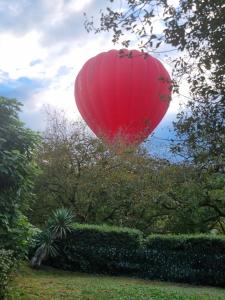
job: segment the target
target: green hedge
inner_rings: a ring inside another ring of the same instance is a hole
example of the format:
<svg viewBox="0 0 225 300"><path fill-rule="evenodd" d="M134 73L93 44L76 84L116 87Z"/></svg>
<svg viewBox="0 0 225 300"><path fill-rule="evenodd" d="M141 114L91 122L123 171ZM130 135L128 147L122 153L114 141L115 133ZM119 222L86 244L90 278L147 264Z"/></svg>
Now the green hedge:
<svg viewBox="0 0 225 300"><path fill-rule="evenodd" d="M0 299L6 299L8 280L9 282L9 276L12 269L14 265L14 260L12 251L1 249L0 250Z"/></svg>
<svg viewBox="0 0 225 300"><path fill-rule="evenodd" d="M75 224L65 240L59 241L57 246L60 250L60 255L55 258L50 259L49 262L53 266L69 270L79 270L87 272L118 274L119 273L127 273L127 269L132 266L132 262L129 266L123 265L135 258L137 250L138 250L143 239L143 235L140 231L127 228L114 227L103 225L104 226Z"/></svg>
<svg viewBox="0 0 225 300"><path fill-rule="evenodd" d="M146 239L144 247L144 250L139 258L139 260L142 265L142 272L144 277L151 279L156 279L170 281L183 282L221 286L225 286L225 237L216 237L204 235L197 235L193 236L189 235L180 235L176 236L170 235L166 236L160 235L158 236L151 236Z"/></svg>
<svg viewBox="0 0 225 300"><path fill-rule="evenodd" d="M80 246L82 243L85 247L88 244L92 246L103 246L110 245L111 247L124 248L122 247L129 248L133 248L139 247L143 239L143 233L139 230L122 227L118 227L105 225L98 226L100 225L75 224L74 225L70 234L68 239L75 239L79 240Z"/></svg>
<svg viewBox="0 0 225 300"><path fill-rule="evenodd" d="M65 240L58 242L59 256L49 259L48 263L56 267L69 270L77 270L94 273L120 274L144 278L180 282L186 282L198 284L206 284L218 286L225 286L225 238L202 235L195 236L183 235L175 236L171 235L165 236L166 235L150 236L145 239L140 231L130 229L105 226L83 225L75 225Z"/></svg>

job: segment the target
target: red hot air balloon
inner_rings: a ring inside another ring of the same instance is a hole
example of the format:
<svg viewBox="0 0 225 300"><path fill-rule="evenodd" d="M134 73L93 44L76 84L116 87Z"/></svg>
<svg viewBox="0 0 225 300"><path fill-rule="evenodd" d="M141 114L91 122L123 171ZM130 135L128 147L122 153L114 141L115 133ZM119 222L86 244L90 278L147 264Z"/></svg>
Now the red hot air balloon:
<svg viewBox="0 0 225 300"><path fill-rule="evenodd" d="M121 142L129 145L138 144L142 142L152 132L162 119L168 109L171 95L171 81L168 73L161 63L155 58L145 53L135 50L130 51L126 50L112 50L101 53L87 61L79 72L75 82L75 97L77 106L83 118L95 134L99 137L103 137L109 144L113 144L119 136Z"/></svg>

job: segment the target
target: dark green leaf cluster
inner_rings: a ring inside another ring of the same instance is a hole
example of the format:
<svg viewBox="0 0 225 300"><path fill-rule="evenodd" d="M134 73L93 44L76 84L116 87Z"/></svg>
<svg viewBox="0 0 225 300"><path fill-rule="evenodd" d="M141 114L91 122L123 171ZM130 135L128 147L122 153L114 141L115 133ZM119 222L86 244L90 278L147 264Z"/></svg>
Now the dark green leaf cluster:
<svg viewBox="0 0 225 300"><path fill-rule="evenodd" d="M195 235L191 236L185 235L175 236L169 235L167 236L151 236L147 238L145 245L145 253L143 259L147 263L143 270L144 275L151 279L155 279L182 282L220 286L224 286L225 284L224 278L225 270L223 266L225 259L225 241L224 237L218 237L202 235Z"/></svg>
<svg viewBox="0 0 225 300"><path fill-rule="evenodd" d="M142 243L143 236L142 232L138 230L104 225L100 226L96 225L92 225L74 224L70 233L68 233L67 238L58 242L57 244L59 252L58 256L54 257L49 260L49 263L53 264L54 266L72 270L81 270L87 272L107 273L114 274L122 274L128 272L121 265L129 263L124 261L124 257L131 258Z"/></svg>
<svg viewBox="0 0 225 300"><path fill-rule="evenodd" d="M66 237L67 232L70 231L70 227L73 221L74 215L73 217L72 211L64 208L60 208L62 209L58 209L53 212L53 216L49 219L48 226L49 230L53 233L52 234L55 238L59 238L61 239L64 237Z"/></svg>
<svg viewBox="0 0 225 300"><path fill-rule="evenodd" d="M3 248L12 250L16 259L22 259L27 258L28 252L28 250L33 241L34 237L38 231L39 230L29 223L28 219L24 215L19 212L17 212L13 219L9 224L7 230L2 230L0 236L1 243L0 245L0 249Z"/></svg>
<svg viewBox="0 0 225 300"><path fill-rule="evenodd" d="M113 247L125 247L131 248L135 248L139 246L142 240L143 236L142 232L138 230L129 228L112 226L104 225L98 226L100 225L77 224L74 224L71 232L68 237L69 238L76 240L76 239L80 240L83 244L89 243L93 245L96 244L101 243L101 245L105 245L109 244Z"/></svg>
<svg viewBox="0 0 225 300"><path fill-rule="evenodd" d="M111 227L108 226L84 225L75 224L66 239L61 240L57 242L58 251L58 255L49 259L47 263L53 266L69 270L79 270L93 273L121 274L156 280L160 280L180 282L187 282L197 284L205 284L219 286L225 286L225 238L220 236L196 235L152 235L144 239L143 234L139 231L131 229Z"/></svg>
<svg viewBox="0 0 225 300"><path fill-rule="evenodd" d="M7 289L8 284L9 280L9 276L12 269L15 263L15 260L14 260L12 251L7 251L3 249L0 249L0 299L2 300L6 299Z"/></svg>
<svg viewBox="0 0 225 300"><path fill-rule="evenodd" d="M38 169L34 161L35 154L35 150L39 141L39 138L37 134L29 129L25 128L24 124L19 120L19 115L21 104L15 100L2 97L0 97L0 242L0 248L14 249L16 254L21 255L26 253L25 248L29 234L30 226L26 218L20 213L23 211L29 206L28 202L34 198L32 191L33 187L33 182L38 170Z"/></svg>
<svg viewBox="0 0 225 300"><path fill-rule="evenodd" d="M46 227L43 231L36 235L35 239L35 243L31 245L30 250L30 255L33 254L31 261L31 266L37 268L43 263L41 262L45 260L49 257L55 257L58 253L57 241L67 237L68 231L70 233L73 220L73 216L72 211L65 208L61 208L54 211L52 216L49 220ZM36 252L35 250L36 247Z"/></svg>

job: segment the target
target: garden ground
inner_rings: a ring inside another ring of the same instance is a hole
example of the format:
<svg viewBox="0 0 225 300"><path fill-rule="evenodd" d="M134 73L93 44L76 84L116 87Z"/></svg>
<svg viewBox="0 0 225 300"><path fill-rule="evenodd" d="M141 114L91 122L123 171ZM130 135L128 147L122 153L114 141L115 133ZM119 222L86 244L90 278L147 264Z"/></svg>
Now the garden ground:
<svg viewBox="0 0 225 300"><path fill-rule="evenodd" d="M10 288L10 300L56 300L63 299L68 300L103 300L107 299L118 300L201 300L225 300L225 290L219 288L194 286L183 284L166 283L162 282L135 279L123 277L114 277L99 275L95 275L73 272L68 272L45 267L40 270L34 270L23 264L18 271L13 276Z"/></svg>

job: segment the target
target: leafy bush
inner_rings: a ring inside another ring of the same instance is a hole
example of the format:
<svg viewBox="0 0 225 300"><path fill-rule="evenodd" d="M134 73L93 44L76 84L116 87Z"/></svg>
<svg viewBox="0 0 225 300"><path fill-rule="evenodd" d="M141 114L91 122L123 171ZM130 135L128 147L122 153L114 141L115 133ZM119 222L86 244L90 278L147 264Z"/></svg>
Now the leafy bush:
<svg viewBox="0 0 225 300"><path fill-rule="evenodd" d="M139 230L122 227L111 226L105 225L98 225L78 224L74 224L71 233L69 237L86 245L88 244L92 246L105 246L110 245L111 247L122 248L134 248L139 247L141 241L143 237L143 233Z"/></svg>
<svg viewBox="0 0 225 300"><path fill-rule="evenodd" d="M165 236L160 235L156 236L150 236L146 239L144 249L145 249L139 259L142 265L143 276L152 279L156 279L180 282L186 282L200 284L207 284L212 285L225 286L225 238L205 235L183 235L175 236L169 235Z"/></svg>
<svg viewBox="0 0 225 300"><path fill-rule="evenodd" d="M9 279L9 275L15 262L13 256L13 252L8 250L0 249L0 299L5 299L7 292L7 287Z"/></svg>
<svg viewBox="0 0 225 300"><path fill-rule="evenodd" d="M49 259L47 263L56 267L69 270L78 270L95 273L124 274L144 278L180 282L185 282L218 286L225 286L225 237L221 236L197 235L153 235L143 239L142 233L138 230L105 226L75 224L68 233L67 238L56 241L57 247L58 255Z"/></svg>
<svg viewBox="0 0 225 300"><path fill-rule="evenodd" d="M0 232L1 247L3 247L8 250L12 250L14 254L14 256L18 259L23 259L27 257L28 253L30 247L33 242L34 236L38 233L38 229L33 226L23 214L19 213L18 213L16 218L14 218L14 222L10 224L12 225L12 227L7 229L6 231Z"/></svg>
<svg viewBox="0 0 225 300"><path fill-rule="evenodd" d="M54 211L48 222L46 227L43 231L36 235L36 240L35 238L37 248L34 253L35 248L30 247L30 253L32 256L31 261L31 266L35 268L39 268L44 260L45 260L49 257L58 255L56 241L67 237L67 233L71 231L71 227L73 223L73 215L71 210L65 208L61 208Z"/></svg>
<svg viewBox="0 0 225 300"><path fill-rule="evenodd" d="M129 270L136 267L133 262L135 259L137 250L139 249L142 238L142 234L140 231L132 229L107 226L85 225L75 224L64 240L58 242L57 248L59 251L59 255L56 259L52 258L49 263L59 268L74 270L79 270L87 272L116 274L121 273L128 274Z"/></svg>
<svg viewBox="0 0 225 300"><path fill-rule="evenodd" d="M38 168L35 162L36 153L36 149L39 142L39 135L27 128L26 128L24 123L20 121L19 116L21 104L13 99L8 99L0 96L0 234L1 248L13 250L15 255L19 258L26 255L29 242L30 230L31 226L22 212L26 211L29 207L30 202L34 197L33 191L34 187L34 180L38 174Z"/></svg>

